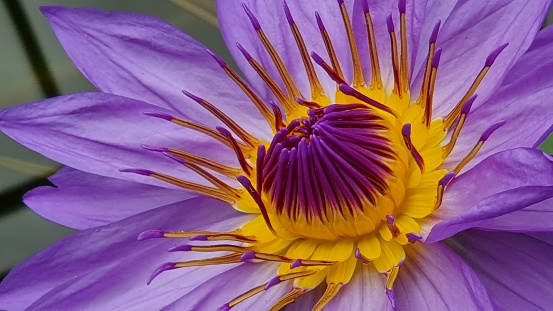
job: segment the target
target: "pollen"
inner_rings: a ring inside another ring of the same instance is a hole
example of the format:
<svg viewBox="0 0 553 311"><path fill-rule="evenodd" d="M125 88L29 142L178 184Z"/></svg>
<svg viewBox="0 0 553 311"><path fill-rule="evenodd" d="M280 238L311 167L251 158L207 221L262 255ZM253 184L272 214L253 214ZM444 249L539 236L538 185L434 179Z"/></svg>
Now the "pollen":
<svg viewBox="0 0 553 311"><path fill-rule="evenodd" d="M196 243L177 246L169 251L213 253L218 255L199 260L165 263L153 273L152 278L165 271L189 267L248 262L272 262L279 266L277 274L222 306L220 310L229 310L242 302L275 286L288 286L291 291L278 300L270 310L279 310L320 285L327 288L312 310L322 310L352 278L358 265L370 265L384 276L386 294L395 307L394 283L406 258L403 246L423 240L419 223L439 208L448 185L477 153L488 138L503 122L491 124L467 155L451 170L442 165L453 150L464 125L470 121L470 112L478 87L506 44L491 52L465 95L446 116L433 115L433 99L442 51L437 45L441 23L437 20L427 45L424 79L419 89L411 89L410 79L405 0L398 0L398 21L390 14L385 25L373 25L369 4L362 0L370 59L362 59L349 14L342 0L338 0L335 13L341 15L349 44L351 64L341 64L321 16L313 12L328 55L308 51L289 7L284 3L283 11L307 74L311 94L302 94L292 76L254 13L244 5L245 14L280 77L272 77L260 62L238 43L238 48L252 68L273 94L279 103L266 102L221 59L210 53L221 68L241 89L262 114L273 133L272 140L265 141L249 133L213 104L189 92L184 93L219 119L226 126L215 128L166 115L148 114L212 137L235 155L238 166L227 166L185 151L167 147L145 146L147 150L161 153L206 179L204 184L194 183L144 169L127 169L123 171L149 176L198 193L225 201L241 212L252 214L252 220L230 232L168 232L157 230L145 231L138 239L161 238L187 239ZM382 76L378 45L389 45L394 80L387 84ZM336 84L333 94L325 93L314 66L320 66ZM375 27L383 27L389 34L388 38L375 38ZM354 69L351 77L344 76L345 65ZM365 77L363 66L371 67L370 80Z"/></svg>

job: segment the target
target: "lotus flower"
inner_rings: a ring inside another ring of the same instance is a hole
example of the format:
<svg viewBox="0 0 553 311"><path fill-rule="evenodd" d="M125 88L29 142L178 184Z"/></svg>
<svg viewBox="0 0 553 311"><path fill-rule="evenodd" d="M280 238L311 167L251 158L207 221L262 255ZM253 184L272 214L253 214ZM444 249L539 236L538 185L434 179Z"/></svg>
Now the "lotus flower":
<svg viewBox="0 0 553 311"><path fill-rule="evenodd" d="M552 1L452 1L291 1L217 1L222 34L246 79L199 43L161 20L137 14L51 7L42 10L70 58L100 92L61 96L0 111L0 129L18 142L67 166L50 179L56 187L41 187L25 195L25 202L43 217L82 231L62 240L16 266L0 285L0 307L9 310L340 310L520 310L551 309L553 293L553 159L536 148L551 133L553 116L553 27L538 31Z"/></svg>

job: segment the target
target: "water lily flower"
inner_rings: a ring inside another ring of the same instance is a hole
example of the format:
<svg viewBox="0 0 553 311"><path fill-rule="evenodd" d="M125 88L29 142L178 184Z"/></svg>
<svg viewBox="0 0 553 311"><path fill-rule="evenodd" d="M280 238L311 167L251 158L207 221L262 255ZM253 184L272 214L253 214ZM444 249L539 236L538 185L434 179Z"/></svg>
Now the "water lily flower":
<svg viewBox="0 0 553 311"><path fill-rule="evenodd" d="M137 14L46 6L42 10L70 58L100 92L61 96L0 111L0 129L18 142L67 166L50 179L56 187L41 187L26 194L25 201L38 215L80 230L16 266L0 285L0 307L9 310L388 310L550 310L553 300L553 159L536 148L553 130L553 27L538 31L552 3L548 0L308 1L221 0L217 2L222 34L245 78L192 38L160 20Z"/></svg>

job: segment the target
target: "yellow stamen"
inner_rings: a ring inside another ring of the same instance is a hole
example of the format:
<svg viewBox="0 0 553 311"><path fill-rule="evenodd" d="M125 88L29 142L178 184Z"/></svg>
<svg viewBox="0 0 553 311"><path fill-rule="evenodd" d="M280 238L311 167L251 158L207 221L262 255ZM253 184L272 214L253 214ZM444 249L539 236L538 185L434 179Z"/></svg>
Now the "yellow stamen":
<svg viewBox="0 0 553 311"><path fill-rule="evenodd" d="M333 70L341 80L344 80L344 76L336 54L331 40L327 31L323 24L318 12L316 14L317 21L319 25L320 32L328 54L330 58Z"/></svg>
<svg viewBox="0 0 553 311"><path fill-rule="evenodd" d="M383 85L381 75L378 53L376 42L376 38L374 28L370 14L368 8L364 15L367 29L370 57L371 62L372 78L370 88L373 89L383 89Z"/></svg>
<svg viewBox="0 0 553 311"><path fill-rule="evenodd" d="M232 79L234 83L238 85L240 88L248 97L260 112L270 125L273 121L273 117L270 110L268 108L264 103L262 99L252 90L240 76L225 63L219 58L213 54L211 54L217 61L223 69L228 76Z"/></svg>
<svg viewBox="0 0 553 311"><path fill-rule="evenodd" d="M261 42L270 56L277 70L283 81L286 90L288 94L288 98L293 102L297 98L303 98L302 94L297 87L293 79L284 63L282 59L268 38L263 30L259 25L259 23L255 20L256 25L254 27L257 34ZM255 19L251 11L244 6L245 9L250 19Z"/></svg>
<svg viewBox="0 0 553 311"><path fill-rule="evenodd" d="M433 98L434 93L437 74L437 66L432 65L432 67L427 87L427 93L425 97L426 101L425 102L425 110L424 121L426 124L427 128L429 128L432 120ZM437 52L440 53L440 51ZM439 53L438 56L439 58Z"/></svg>
<svg viewBox="0 0 553 311"><path fill-rule="evenodd" d="M217 265L222 264L236 263L240 262L241 254L232 254L213 258L197 260L193 260L185 262L180 262L175 265L175 268L181 268L199 266Z"/></svg>
<svg viewBox="0 0 553 311"><path fill-rule="evenodd" d="M203 246L199 246L193 245L195 246L191 246L190 250L192 251L199 252L218 252L223 251L225 252L244 253L251 251L252 247L245 247L233 245L215 245Z"/></svg>
<svg viewBox="0 0 553 311"><path fill-rule="evenodd" d="M400 68L398 50L398 45L396 35L394 29L390 26L389 33L391 45L392 61L393 70L394 78L394 88L393 92L399 95L400 98L402 98L403 90L401 86L400 75ZM391 22L391 16L389 16L389 25Z"/></svg>
<svg viewBox="0 0 553 311"><path fill-rule="evenodd" d="M352 26L349 15L346 8L345 4L342 0L340 3L340 9L341 13L348 39L353 64L354 74L352 86L355 88L360 88L365 86L365 82L360 58Z"/></svg>
<svg viewBox="0 0 553 311"><path fill-rule="evenodd" d="M188 162L196 164L212 170L231 178L234 178L239 175L243 173L241 169L236 168L224 165L219 163L196 155L183 151L175 149L169 149L169 153Z"/></svg>
<svg viewBox="0 0 553 311"><path fill-rule="evenodd" d="M339 283L335 284L336 283L329 283L323 295L312 309L312 311L320 311L337 295L341 288L343 284Z"/></svg>
<svg viewBox="0 0 553 311"><path fill-rule="evenodd" d="M284 296L279 299L274 305L267 309L267 311L279 311L286 306L292 303L298 298L305 292L305 290L298 288L294 288L288 293Z"/></svg>
<svg viewBox="0 0 553 311"><path fill-rule="evenodd" d="M400 25L401 47L401 69L400 67L401 77L400 81L401 83L403 93L407 93L409 90L409 78L408 55L407 31L406 19L406 15L404 11L400 15Z"/></svg>
<svg viewBox="0 0 553 311"><path fill-rule="evenodd" d="M228 307L232 308L233 307L250 298L259 293L264 291L266 286L266 283L262 285L258 286L251 289L237 297L227 303Z"/></svg>
<svg viewBox="0 0 553 311"><path fill-rule="evenodd" d="M172 184L181 188L189 190L224 201L230 204L234 203L235 199L233 196L226 192L224 192L219 189L210 187L187 181L185 181L175 177L163 174L158 173L154 173L150 176L162 181Z"/></svg>
<svg viewBox="0 0 553 311"><path fill-rule="evenodd" d="M215 116L231 129L239 137L247 144L251 147L254 147L260 144L260 140L250 134L224 113L219 109L209 102L190 93L184 90L183 93L194 100L207 110L213 115Z"/></svg>
<svg viewBox="0 0 553 311"><path fill-rule="evenodd" d="M293 20L285 1L285 10L288 18L289 24L295 39L297 45L305 68L307 73L311 88L311 100L320 102L323 104L330 104L330 100L324 91L321 85L314 68L304 41L298 28L296 24Z"/></svg>
<svg viewBox="0 0 553 311"><path fill-rule="evenodd" d="M291 98L284 93L261 64L248 53L242 46L238 44L238 47L244 55L250 65L257 73L267 86L272 92L285 109L287 115L290 115L292 111L297 109L296 105L295 98Z"/></svg>

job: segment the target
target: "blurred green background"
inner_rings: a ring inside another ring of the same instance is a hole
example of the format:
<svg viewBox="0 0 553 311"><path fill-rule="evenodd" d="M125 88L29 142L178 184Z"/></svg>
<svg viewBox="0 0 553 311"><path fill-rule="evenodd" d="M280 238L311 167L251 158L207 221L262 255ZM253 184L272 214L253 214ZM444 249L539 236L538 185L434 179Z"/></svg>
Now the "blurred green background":
<svg viewBox="0 0 553 311"><path fill-rule="evenodd" d="M94 90L93 86L81 75L68 58L39 10L40 5L61 5L77 7L94 7L109 10L119 10L145 13L159 17L179 27L199 40L209 48L227 60L231 59L219 32L215 11L215 0L163 0L151 1L123 0L114 1L102 0L2 0L0 7L0 37L2 44L0 49L3 60L0 64L0 108L16 105L62 94ZM74 231L50 222L33 213L30 209L24 208L20 198L27 191L37 186L47 184L46 177L52 174L59 166L55 163L19 145L0 133L0 281L15 264L59 239ZM553 154L553 139L550 138L541 148ZM546 25L553 22L553 14L549 15Z"/></svg>

